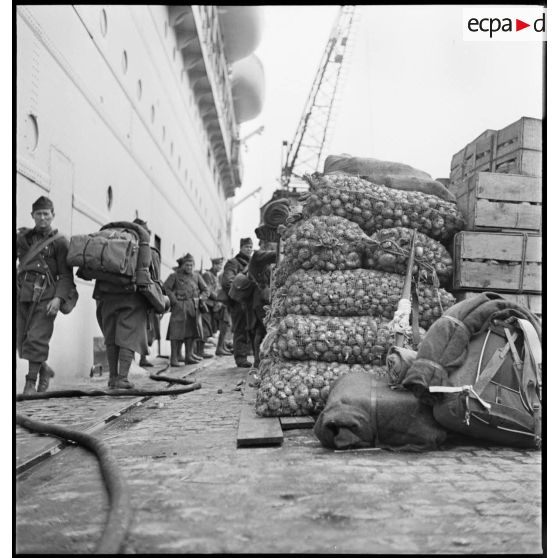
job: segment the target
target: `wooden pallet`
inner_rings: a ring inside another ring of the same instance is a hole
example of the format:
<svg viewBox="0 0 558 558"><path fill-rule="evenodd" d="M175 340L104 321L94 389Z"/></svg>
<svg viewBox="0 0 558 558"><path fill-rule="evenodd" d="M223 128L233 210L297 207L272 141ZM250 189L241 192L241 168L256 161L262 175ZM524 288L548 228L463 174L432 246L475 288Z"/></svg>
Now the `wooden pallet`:
<svg viewBox="0 0 558 558"><path fill-rule="evenodd" d="M542 208L542 179L537 177L486 172L474 173L470 178L453 184L450 189L456 196L458 207L465 219L465 229L470 231L487 230L495 231L512 230L523 230L531 232L539 232L541 228Z"/></svg>
<svg viewBox="0 0 558 558"><path fill-rule="evenodd" d="M315 422L313 418L308 416L296 417L261 417L257 415L255 410L256 388L249 385L249 381L250 375L245 382L244 398L241 409L239 420L237 435L237 447L256 447L277 445L281 445L283 441L283 431L287 430L309 428L313 428Z"/></svg>
<svg viewBox="0 0 558 558"><path fill-rule="evenodd" d="M454 289L463 290L483 291L490 290L518 293L526 292L540 293L542 288L542 247L541 236L522 233L497 233L462 231L454 236L454 274L453 285Z"/></svg>

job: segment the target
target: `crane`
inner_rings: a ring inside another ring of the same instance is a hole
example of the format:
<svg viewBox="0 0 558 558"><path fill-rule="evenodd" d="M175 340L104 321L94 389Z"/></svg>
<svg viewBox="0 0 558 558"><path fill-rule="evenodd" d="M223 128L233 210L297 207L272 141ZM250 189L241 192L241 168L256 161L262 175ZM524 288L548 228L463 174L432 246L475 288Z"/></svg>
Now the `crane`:
<svg viewBox="0 0 558 558"><path fill-rule="evenodd" d="M288 151L282 163L281 182L282 188L288 190L291 183L299 185L301 174L315 172L323 162L334 115L336 102L339 96L343 72L348 58L350 41L356 18L356 6L341 5L335 20L318 68L292 143L283 142L283 152Z"/></svg>

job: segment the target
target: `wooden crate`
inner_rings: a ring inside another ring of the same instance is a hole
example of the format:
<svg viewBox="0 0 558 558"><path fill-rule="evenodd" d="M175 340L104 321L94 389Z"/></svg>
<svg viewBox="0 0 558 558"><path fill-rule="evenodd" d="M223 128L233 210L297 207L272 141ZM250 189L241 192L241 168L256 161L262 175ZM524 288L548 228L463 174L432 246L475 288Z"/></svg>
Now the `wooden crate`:
<svg viewBox="0 0 558 558"><path fill-rule="evenodd" d="M457 204L465 219L465 229L470 231L485 230L499 231L514 229L540 233L542 210L542 179L537 177L509 174L480 172L474 174L470 177L452 185L450 191L456 196Z"/></svg>
<svg viewBox="0 0 558 558"><path fill-rule="evenodd" d="M506 293L498 293L504 298L517 303L527 308L532 312L539 317L541 317L543 312L542 295L538 294L528 294ZM478 291L454 291L453 294L455 297L457 302L472 298L480 294Z"/></svg>
<svg viewBox="0 0 558 558"><path fill-rule="evenodd" d="M470 290L489 290L520 293L525 292L541 293L542 283L542 272L541 268L542 254L541 236L522 233L499 233L463 231L454 236L454 273L453 285L454 289Z"/></svg>
<svg viewBox="0 0 558 558"><path fill-rule="evenodd" d="M496 159L508 154L515 152L519 149L533 150L542 152L542 121L538 119L526 117L522 118L499 131L496 135L494 157Z"/></svg>
<svg viewBox="0 0 558 558"><path fill-rule="evenodd" d="M489 129L485 131L452 157L450 168L450 184L454 184L471 176L476 172L484 171L527 175L532 176L542 176L542 120L533 118L524 117L499 131Z"/></svg>

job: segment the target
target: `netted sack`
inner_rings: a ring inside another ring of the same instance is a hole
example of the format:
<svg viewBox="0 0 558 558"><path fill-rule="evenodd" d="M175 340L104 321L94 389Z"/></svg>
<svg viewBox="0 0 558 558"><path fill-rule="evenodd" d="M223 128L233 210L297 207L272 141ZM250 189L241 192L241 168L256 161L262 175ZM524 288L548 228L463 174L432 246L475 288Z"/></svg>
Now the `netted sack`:
<svg viewBox="0 0 558 558"><path fill-rule="evenodd" d="M393 331L388 328L389 321L384 318L375 318L367 316L351 317L327 317L311 315L306 316L289 314L277 321L277 325L268 329L270 344L270 354L286 359L299 360L315 360L353 364L380 364L394 338Z"/></svg>
<svg viewBox="0 0 558 558"><path fill-rule="evenodd" d="M283 258L277 265L272 268L271 282L272 296L276 289L278 289L284 285L288 277L296 270L291 263L290 258Z"/></svg>
<svg viewBox="0 0 558 558"><path fill-rule="evenodd" d="M260 365L260 384L256 398L256 413L261 416L268 417L315 415L319 414L324 407L331 388L337 379L352 371L368 372L376 377L387 377L386 367L367 365L351 365L313 361L301 362L286 361L279 359L263 359Z"/></svg>
<svg viewBox="0 0 558 558"><path fill-rule="evenodd" d="M405 275L409 255L413 229L395 227L375 232L370 238L372 242L365 248L364 267L372 269L385 271ZM434 274L438 277L439 284L449 284L453 269L453 262L449 253L442 244L417 231L415 243L415 260L414 273L421 271L421 277L435 283Z"/></svg>
<svg viewBox="0 0 558 558"><path fill-rule="evenodd" d="M441 182L432 179L431 175L408 165L396 162L386 161L373 158L355 157L345 154L340 156L332 155L327 157L324 163L324 173L336 173L340 172L360 176L374 183L397 189L417 191L437 196L447 201L456 202L455 196L445 188Z"/></svg>
<svg viewBox="0 0 558 558"><path fill-rule="evenodd" d="M367 235L385 228L398 227L413 228L437 240L444 241L448 240L464 227L464 221L455 203L446 201L438 197L420 192L399 190L377 185L358 177L342 174L323 175L316 173L304 176L310 187L303 196L305 216L322 215L332 215L343 217L360 226Z"/></svg>
<svg viewBox="0 0 558 558"><path fill-rule="evenodd" d="M328 272L298 270L287 278L284 286L278 290L272 301L270 312L272 316L278 317L290 314L328 316L363 316L382 317L391 321L393 317L403 290L404 278L397 274L371 270L359 269ZM419 315L419 325L426 330L444 311L455 303L454 297L443 289L433 287L420 283L417 288Z"/></svg>
<svg viewBox="0 0 558 558"><path fill-rule="evenodd" d="M358 225L338 216L314 216L296 223L281 233L285 241L284 254L291 267L295 269L314 269L330 271L337 269L353 269L361 267L364 244L370 240Z"/></svg>

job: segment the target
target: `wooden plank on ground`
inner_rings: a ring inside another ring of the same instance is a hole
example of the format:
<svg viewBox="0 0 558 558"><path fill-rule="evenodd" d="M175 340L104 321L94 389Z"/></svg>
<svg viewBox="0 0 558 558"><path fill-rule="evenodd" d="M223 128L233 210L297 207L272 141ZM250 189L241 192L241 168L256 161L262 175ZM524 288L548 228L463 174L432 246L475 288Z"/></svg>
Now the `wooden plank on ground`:
<svg viewBox="0 0 558 558"><path fill-rule="evenodd" d="M281 426L283 430L302 429L310 429L314 427L315 421L313 417L309 416L298 416L296 417L281 417L280 420Z"/></svg>
<svg viewBox="0 0 558 558"><path fill-rule="evenodd" d="M237 434L237 447L247 447L277 445L281 445L283 441L283 433L279 419L270 417L260 417L256 414L253 401L244 401L241 409Z"/></svg>

